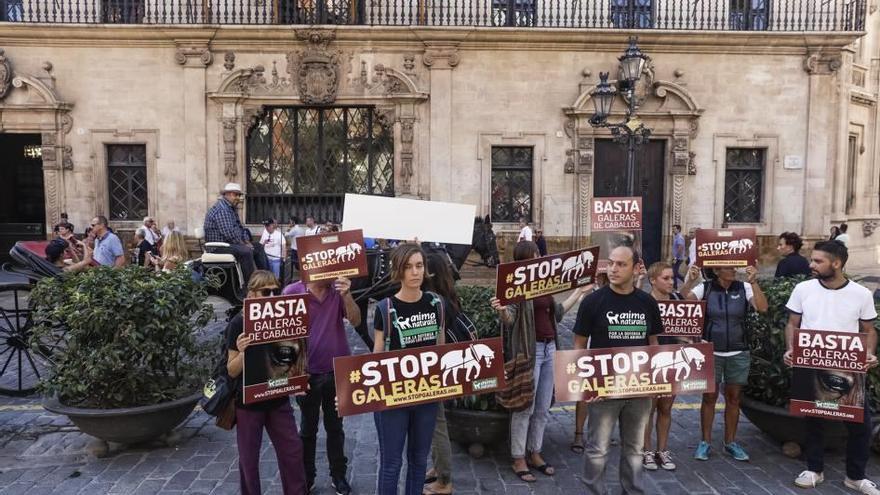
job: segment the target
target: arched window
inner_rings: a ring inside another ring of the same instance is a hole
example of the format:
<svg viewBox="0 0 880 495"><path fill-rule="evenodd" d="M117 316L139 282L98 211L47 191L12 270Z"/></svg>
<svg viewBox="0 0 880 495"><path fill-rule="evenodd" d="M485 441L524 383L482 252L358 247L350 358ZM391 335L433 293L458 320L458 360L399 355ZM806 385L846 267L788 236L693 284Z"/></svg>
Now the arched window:
<svg viewBox="0 0 880 495"><path fill-rule="evenodd" d="M301 220L310 214L320 221L341 222L344 193L394 196L393 129L382 123L373 107L268 107L250 130L247 139L247 164L246 217L247 223L257 223L270 217L286 223L295 216Z"/></svg>

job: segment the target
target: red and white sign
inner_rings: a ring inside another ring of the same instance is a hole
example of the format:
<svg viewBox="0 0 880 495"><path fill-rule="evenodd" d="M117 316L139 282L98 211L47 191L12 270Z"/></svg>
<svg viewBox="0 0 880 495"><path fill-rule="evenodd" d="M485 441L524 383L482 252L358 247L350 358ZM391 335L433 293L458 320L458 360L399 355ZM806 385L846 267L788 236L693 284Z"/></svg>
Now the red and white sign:
<svg viewBox="0 0 880 495"><path fill-rule="evenodd" d="M663 335L667 336L698 337L702 336L705 318L706 305L706 301L678 300L668 300L666 301L657 301L658 305L660 309L663 326Z"/></svg>
<svg viewBox="0 0 880 495"><path fill-rule="evenodd" d="M591 202L591 232L612 231L640 231L642 227L642 197L604 197L602 198L593 198Z"/></svg>

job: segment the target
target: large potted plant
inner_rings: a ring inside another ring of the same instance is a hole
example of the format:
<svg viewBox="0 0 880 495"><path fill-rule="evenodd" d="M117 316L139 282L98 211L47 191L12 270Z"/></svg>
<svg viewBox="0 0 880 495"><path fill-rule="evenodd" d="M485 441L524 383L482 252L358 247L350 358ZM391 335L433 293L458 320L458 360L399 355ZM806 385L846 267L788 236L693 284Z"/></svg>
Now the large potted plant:
<svg viewBox="0 0 880 495"><path fill-rule="evenodd" d="M742 400L742 411L753 424L774 439L782 443L793 442L803 445L804 418L791 416L788 411L791 371L783 362L783 355L786 348L784 332L788 317L785 305L796 284L803 281L804 277L792 278L781 278L762 281L761 286L768 299L769 309L765 314L751 312L747 320L747 329L752 359L750 375ZM875 368L868 375L868 397L871 408L876 412L880 406L880 369ZM836 449L843 445L846 437L846 431L842 423L829 422L826 432L826 447Z"/></svg>
<svg viewBox="0 0 880 495"><path fill-rule="evenodd" d="M213 316L211 307L205 304L206 292L202 285L193 281L190 272L184 266L174 272L157 274L135 266L122 269L96 268L82 273L41 280L31 294L35 323L31 345L38 346L56 337L59 326L66 331L62 344L52 356L53 366L40 385L45 397L44 406L48 411L67 416L83 432L107 441L129 444L153 439L175 428L192 412L201 395L200 390L208 372L211 350L209 344L199 344L196 337Z"/></svg>
<svg viewBox="0 0 880 495"><path fill-rule="evenodd" d="M508 435L509 427L509 413L495 402L494 393L461 397L446 402L446 414L450 439L467 447L470 454L475 457L482 457L486 445L496 445L504 442ZM464 312L471 318L477 329L479 339L496 337L500 336L500 323L496 312L491 308L489 301L494 295L494 288L470 285L456 287Z"/></svg>

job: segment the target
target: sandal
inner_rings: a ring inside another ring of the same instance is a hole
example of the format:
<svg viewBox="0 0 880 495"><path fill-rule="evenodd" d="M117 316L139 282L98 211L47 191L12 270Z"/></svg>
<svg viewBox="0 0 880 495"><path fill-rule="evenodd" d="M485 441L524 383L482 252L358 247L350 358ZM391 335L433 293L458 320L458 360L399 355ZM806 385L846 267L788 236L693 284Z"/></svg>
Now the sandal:
<svg viewBox="0 0 880 495"><path fill-rule="evenodd" d="M530 467L535 469L541 473L546 476L553 476L555 473L555 469L550 463L546 463L539 466L531 465Z"/></svg>
<svg viewBox="0 0 880 495"><path fill-rule="evenodd" d="M434 482L432 484L425 486L423 490L423 495L451 495L455 492L452 491L451 484L445 485L450 491L441 491L436 487Z"/></svg>
<svg viewBox="0 0 880 495"><path fill-rule="evenodd" d="M533 483L537 481L537 479L529 470L517 471L513 471L520 480L529 483ZM531 479L526 478L531 476Z"/></svg>
<svg viewBox="0 0 880 495"><path fill-rule="evenodd" d="M584 453L583 438L583 432L579 432L575 431L575 439L570 446L570 450L576 454L580 455ZM581 440L579 443L577 440L580 436Z"/></svg>
<svg viewBox="0 0 880 495"><path fill-rule="evenodd" d="M438 477L436 472L434 468L430 469L426 475L424 483L425 485L435 483L438 479Z"/></svg>

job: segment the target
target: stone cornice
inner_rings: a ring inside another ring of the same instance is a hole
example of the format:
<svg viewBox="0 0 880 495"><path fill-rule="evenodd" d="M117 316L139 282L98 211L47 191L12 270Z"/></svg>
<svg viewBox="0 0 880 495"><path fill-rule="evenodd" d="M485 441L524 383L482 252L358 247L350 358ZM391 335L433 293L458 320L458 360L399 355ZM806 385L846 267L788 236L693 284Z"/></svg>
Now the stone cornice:
<svg viewBox="0 0 880 495"><path fill-rule="evenodd" d="M212 50L230 49L262 51L268 48L284 49L297 40L296 32L310 28L295 30L287 26L168 26L25 24L5 24L0 27L0 46L101 47L174 47L184 44L210 44ZM574 30L529 28L517 29L458 27L376 26L346 26L327 28L335 33L335 45L361 46L364 41L408 48L421 47L428 43L455 44L462 50L540 50L584 51L617 53L633 32L625 30L587 29ZM748 32L647 30L639 32L639 43L643 50L658 53L802 54L813 49L841 49L866 33L862 32Z"/></svg>

